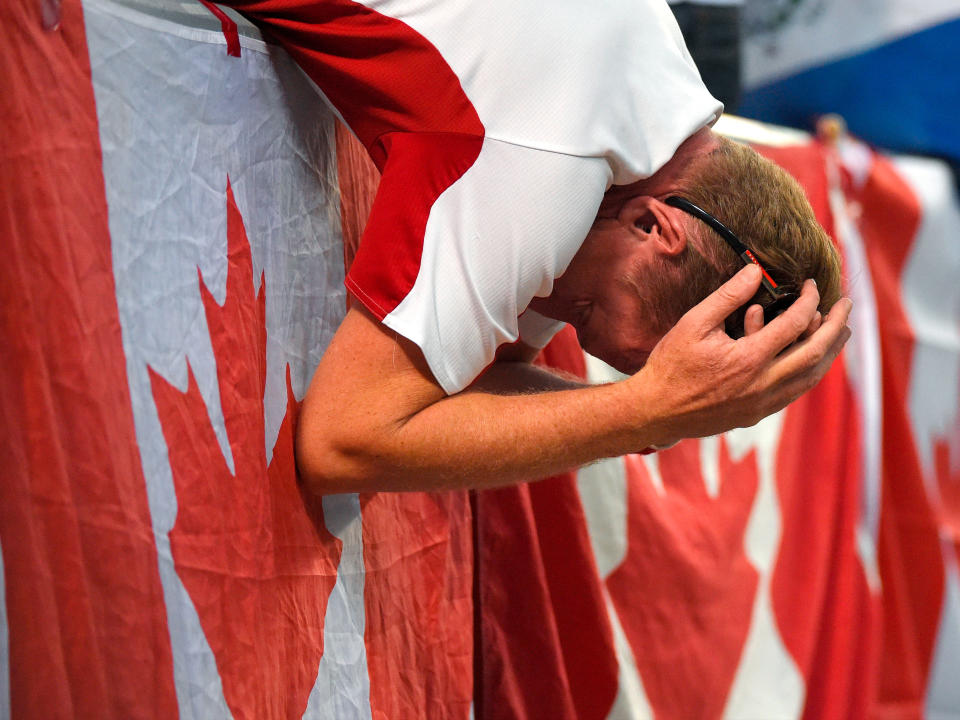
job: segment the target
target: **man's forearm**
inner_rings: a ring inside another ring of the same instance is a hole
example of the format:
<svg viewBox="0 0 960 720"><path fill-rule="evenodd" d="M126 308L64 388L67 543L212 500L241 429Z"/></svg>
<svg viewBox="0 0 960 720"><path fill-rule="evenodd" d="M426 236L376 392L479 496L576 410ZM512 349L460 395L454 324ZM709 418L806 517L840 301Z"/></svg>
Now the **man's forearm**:
<svg viewBox="0 0 960 720"><path fill-rule="evenodd" d="M636 427L644 424L630 407L625 386L620 384L559 390L531 391L531 379L547 384L551 376L545 371L530 367L534 374L513 367L520 376L517 386L507 387L505 373L497 373L496 392L477 387L439 401L400 422L378 429L374 443L357 435L342 438L335 457L317 458L308 465L321 471L314 476L305 473L305 481L323 492L429 489L434 490L469 487L484 488L547 477L603 457L624 454L647 446ZM301 449L311 438L300 435ZM570 385L569 381L554 377L559 385Z"/></svg>

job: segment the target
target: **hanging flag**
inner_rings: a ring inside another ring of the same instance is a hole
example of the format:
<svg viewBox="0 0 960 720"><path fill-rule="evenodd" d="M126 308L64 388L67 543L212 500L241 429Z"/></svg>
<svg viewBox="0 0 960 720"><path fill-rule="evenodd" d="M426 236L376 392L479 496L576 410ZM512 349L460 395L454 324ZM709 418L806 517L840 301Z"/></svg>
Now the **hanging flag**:
<svg viewBox="0 0 960 720"><path fill-rule="evenodd" d="M953 676L960 658L960 599L956 545L960 456L960 300L955 279L960 270L960 253L952 239L960 211L950 172L943 163L913 158L884 159L856 140L842 139L836 149L798 135L726 120L726 131L776 144L757 148L799 178L822 224L837 239L844 257L846 292L856 300L852 337L841 358L814 391L756 426L681 444L656 454L605 460L577 471L578 498L567 498L563 476L526 488L480 492L477 503L481 540L480 551L483 717L500 717L493 708L508 708L510 717L536 718L543 702L544 675L522 673L524 659L535 654L553 681L552 718L755 717L862 717L905 713L913 717L937 717L960 704ZM545 354L549 364L583 374L574 335L560 334ZM595 382L616 381L618 373L588 357L587 376ZM567 607L579 608L577 633L561 632ZM582 684L569 676L569 653L587 666ZM501 588L526 587L522 602L504 603ZM593 565L581 561L583 528L590 538ZM563 593L549 582L560 573L572 579ZM594 628L589 642L575 640L587 622Z"/></svg>
<svg viewBox="0 0 960 720"><path fill-rule="evenodd" d="M18 29L1 48L0 159L0 235L6 243L0 285L0 717L365 718L513 718L782 717L941 716L960 706L960 542L960 248L955 241L960 215L952 175L939 161L883 156L848 138L833 148L794 134L789 146L760 149L795 175L844 253L848 292L857 300L853 339L818 388L754 428L687 442L655 455L614 458L545 481L473 495L462 492L307 496L297 483L293 451L298 401L347 307L343 279L376 184L376 172L294 64L233 12L217 18L198 2L65 0L59 30L44 31L42 6L33 0L0 2L0 23ZM580 350L568 329L544 352L543 362L595 380L613 378Z"/></svg>
<svg viewBox="0 0 960 720"><path fill-rule="evenodd" d="M748 0L744 8L744 96L736 111L751 118L810 130L819 114L838 113L845 118L852 132L870 143L891 150L935 155L960 161L960 131L955 120L960 108L960 86L953 77L952 69L960 66L960 3L956 0L930 0L920 3L903 0L870 0L856 3L845 0Z"/></svg>
<svg viewBox="0 0 960 720"><path fill-rule="evenodd" d="M0 269L3 325L0 544L3 569L0 660L0 717L237 718L468 717L472 696L471 516L466 493L310 497L298 485L292 448L299 400L346 307L341 219L355 212L340 203L335 117L295 65L234 13L217 18L199 3L66 1L59 30L45 33L34 0L15 0L0 7L0 21L19 29L0 52L5 85L0 173L5 201L0 219L13 258ZM366 201L373 188L369 176L353 189L358 202Z"/></svg>

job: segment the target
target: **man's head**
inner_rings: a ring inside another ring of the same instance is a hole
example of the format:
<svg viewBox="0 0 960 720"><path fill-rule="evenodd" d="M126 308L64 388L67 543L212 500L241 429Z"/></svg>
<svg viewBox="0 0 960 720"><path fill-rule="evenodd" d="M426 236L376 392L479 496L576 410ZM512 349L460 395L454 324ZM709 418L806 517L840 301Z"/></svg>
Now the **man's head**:
<svg viewBox="0 0 960 720"><path fill-rule="evenodd" d="M749 148L704 130L683 144L672 160L653 176L629 186L613 187L607 194L589 235L566 273L555 283L554 293L533 308L575 325L583 347L626 373L639 369L658 340L689 310L744 266L735 252L704 222L665 202L669 196L681 196L715 216L741 238L782 289L798 292L805 278L817 280L821 312L825 313L840 296L840 263L836 248L817 222L800 186L787 173ZM727 333L734 337L742 335L745 309L753 304L769 305L774 299L762 286L753 300L727 319Z"/></svg>

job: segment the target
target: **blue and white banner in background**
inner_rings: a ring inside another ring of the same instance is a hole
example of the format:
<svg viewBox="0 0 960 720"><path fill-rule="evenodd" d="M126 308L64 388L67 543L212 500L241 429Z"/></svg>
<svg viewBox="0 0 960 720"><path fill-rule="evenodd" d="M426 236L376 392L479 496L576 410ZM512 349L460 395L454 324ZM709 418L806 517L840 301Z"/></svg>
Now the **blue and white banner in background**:
<svg viewBox="0 0 960 720"><path fill-rule="evenodd" d="M737 113L766 121L809 129L816 116L829 112L842 114L852 132L871 143L891 150L938 155L960 162L960 85L955 76L960 64L960 0L747 0L744 9L744 96Z"/></svg>

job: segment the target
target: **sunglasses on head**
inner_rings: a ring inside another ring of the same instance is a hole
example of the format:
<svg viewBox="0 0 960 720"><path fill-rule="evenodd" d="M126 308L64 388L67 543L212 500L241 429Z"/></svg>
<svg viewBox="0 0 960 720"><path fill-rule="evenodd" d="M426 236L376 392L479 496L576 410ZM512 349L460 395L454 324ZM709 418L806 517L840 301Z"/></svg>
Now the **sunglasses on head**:
<svg viewBox="0 0 960 720"><path fill-rule="evenodd" d="M768 305L764 308L764 323L768 323L777 317L793 303L799 297L797 293L781 289L757 259L753 252L739 240L736 234L710 213L691 202L679 196L672 196L665 200L666 204L679 209L697 218L712 228L734 251L743 260L744 264L754 264L762 270L761 283L775 300Z"/></svg>

